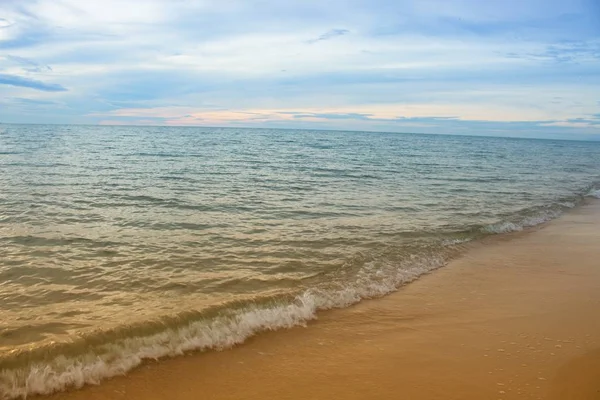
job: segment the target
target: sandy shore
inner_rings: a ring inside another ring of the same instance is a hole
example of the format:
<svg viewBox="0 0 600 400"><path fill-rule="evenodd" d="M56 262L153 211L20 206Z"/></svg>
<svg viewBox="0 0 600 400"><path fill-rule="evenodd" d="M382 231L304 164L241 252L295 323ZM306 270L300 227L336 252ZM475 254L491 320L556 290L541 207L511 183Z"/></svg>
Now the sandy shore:
<svg viewBox="0 0 600 400"><path fill-rule="evenodd" d="M119 377L75 392L56 394L53 399L404 399L600 399L600 202L595 201L535 230L474 245L460 259L385 298L364 302L351 308L324 313L307 327L263 334L232 350L192 355L145 365L125 377Z"/></svg>

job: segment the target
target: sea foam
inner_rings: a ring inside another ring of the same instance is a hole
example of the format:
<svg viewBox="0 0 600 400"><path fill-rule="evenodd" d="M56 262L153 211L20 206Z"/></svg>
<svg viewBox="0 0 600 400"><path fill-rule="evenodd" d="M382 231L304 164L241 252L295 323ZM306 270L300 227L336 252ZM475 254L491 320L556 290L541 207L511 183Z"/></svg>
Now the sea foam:
<svg viewBox="0 0 600 400"><path fill-rule="evenodd" d="M451 254L440 251L405 256L401 262L395 263L376 261L365 262L351 279L337 282L326 288L310 288L286 302L264 304L249 304L243 307L228 311L211 318L197 318L188 322L170 325L160 332L101 341L95 338L93 345L85 346L86 352L68 356L58 352L52 356L34 359L0 370L0 399L25 398L32 395L45 395L68 389L79 388L87 384L97 384L107 378L125 374L145 361L177 356L193 351L224 350L242 343L248 338L260 332L303 326L317 317L318 311L349 306L364 299L380 297L392 292L402 285L413 281L420 276L445 265ZM504 221L481 228L482 233L493 234L519 231L548 221L557 217L567 208L575 207L575 202L560 203L558 208L549 208L513 221ZM456 248L473 238L443 240L441 248ZM600 199L600 189L589 194Z"/></svg>
<svg viewBox="0 0 600 400"><path fill-rule="evenodd" d="M27 363L21 366L0 371L0 399L26 398L31 395L44 395L71 388L79 388L87 384L97 384L103 379L124 374L147 360L153 360L180 355L190 351L223 350L244 342L248 338L260 332L301 326L316 318L319 310L345 307L357 303L362 299L379 297L387 294L427 273L444 265L447 259L441 255L413 256L396 266L374 262L366 263L357 274L354 282L347 286L330 289L308 289L288 303L265 306L252 305L238 310L233 314L220 316L210 319L192 321L182 326L169 328L159 333L146 336L124 338L100 345L91 346L86 353L68 357L60 355L47 359Z"/></svg>
<svg viewBox="0 0 600 400"><path fill-rule="evenodd" d="M482 230L485 233L499 234L503 233L516 232L545 223L556 218L562 214L562 210L547 210L547 211L539 213L535 215L526 217L514 222L504 221L483 227Z"/></svg>

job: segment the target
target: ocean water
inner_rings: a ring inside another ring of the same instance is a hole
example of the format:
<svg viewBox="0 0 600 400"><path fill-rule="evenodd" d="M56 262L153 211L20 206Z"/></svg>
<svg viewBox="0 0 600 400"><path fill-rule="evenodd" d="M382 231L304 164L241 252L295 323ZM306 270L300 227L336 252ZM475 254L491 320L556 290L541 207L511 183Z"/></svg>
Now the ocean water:
<svg viewBox="0 0 600 400"><path fill-rule="evenodd" d="M13 398L77 387L128 371L145 360L181 354L190 350L226 349L261 331L303 325L321 310L348 306L366 298L379 297L443 265L462 251L463 243L540 224L581 203L586 196L600 197L600 143L433 135L248 129L0 125L0 398Z"/></svg>

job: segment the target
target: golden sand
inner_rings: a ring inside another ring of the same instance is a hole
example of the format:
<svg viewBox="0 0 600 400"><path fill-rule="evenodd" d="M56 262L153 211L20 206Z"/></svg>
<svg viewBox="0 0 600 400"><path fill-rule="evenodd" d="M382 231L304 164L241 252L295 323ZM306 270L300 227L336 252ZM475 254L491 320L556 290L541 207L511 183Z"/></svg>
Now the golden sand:
<svg viewBox="0 0 600 400"><path fill-rule="evenodd" d="M350 308L323 313L306 327L261 334L233 350L195 354L145 365L126 376L112 379L97 386L55 395L54 399L85 400L112 399L362 399L561 399L600 399L600 202L593 202L533 231L495 239L472 246L464 256L442 269L415 282L384 298L363 302Z"/></svg>

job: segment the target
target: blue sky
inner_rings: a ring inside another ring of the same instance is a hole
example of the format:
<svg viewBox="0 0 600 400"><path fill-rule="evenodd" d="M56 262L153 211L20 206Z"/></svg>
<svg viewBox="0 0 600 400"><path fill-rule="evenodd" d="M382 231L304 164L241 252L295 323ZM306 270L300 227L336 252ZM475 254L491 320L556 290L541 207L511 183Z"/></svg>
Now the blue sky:
<svg viewBox="0 0 600 400"><path fill-rule="evenodd" d="M359 130L600 139L600 0L375 0L199 1L171 0L0 0L0 122L230 126Z"/></svg>

